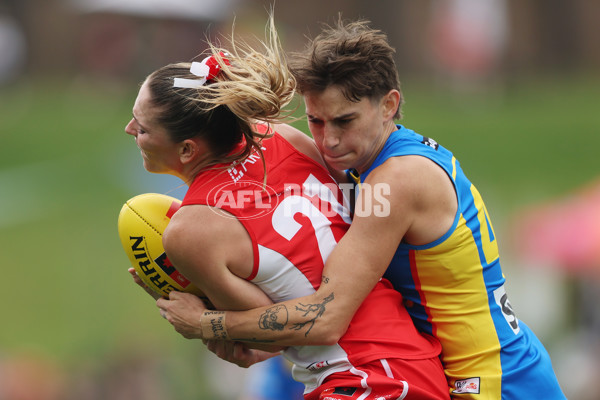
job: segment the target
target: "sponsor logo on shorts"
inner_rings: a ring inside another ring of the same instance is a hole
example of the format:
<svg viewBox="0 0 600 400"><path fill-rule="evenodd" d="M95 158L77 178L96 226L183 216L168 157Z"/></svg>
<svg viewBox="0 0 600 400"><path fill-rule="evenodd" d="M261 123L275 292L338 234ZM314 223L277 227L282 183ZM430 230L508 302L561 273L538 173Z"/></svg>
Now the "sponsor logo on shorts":
<svg viewBox="0 0 600 400"><path fill-rule="evenodd" d="M348 400L359 398L363 398L363 396L358 397L357 388L353 387L336 387L334 388L329 388L325 390L321 393L320 400L340 400L345 397L348 397Z"/></svg>
<svg viewBox="0 0 600 400"><path fill-rule="evenodd" d="M480 394L480 377L467 378L469 379L459 380L455 381L455 388L452 393L457 394L467 393Z"/></svg>
<svg viewBox="0 0 600 400"><path fill-rule="evenodd" d="M346 396L351 396L356 392L356 388L352 387L338 387L334 389L333 394L338 394Z"/></svg>
<svg viewBox="0 0 600 400"><path fill-rule="evenodd" d="M307 369L314 372L326 367L327 367L330 365L328 361L322 361L318 362L315 362L309 365L306 369Z"/></svg>

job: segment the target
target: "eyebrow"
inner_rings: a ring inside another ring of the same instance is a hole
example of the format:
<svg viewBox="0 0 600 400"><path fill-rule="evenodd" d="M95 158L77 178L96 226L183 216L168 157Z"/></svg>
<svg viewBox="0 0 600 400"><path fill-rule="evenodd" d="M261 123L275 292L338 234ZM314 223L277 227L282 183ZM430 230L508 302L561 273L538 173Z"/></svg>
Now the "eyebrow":
<svg viewBox="0 0 600 400"><path fill-rule="evenodd" d="M345 114L334 117L332 120L335 121L343 120L356 115L356 112L352 112ZM307 113L307 117L313 119L321 120L321 118L319 118Z"/></svg>
<svg viewBox="0 0 600 400"><path fill-rule="evenodd" d="M357 113L353 112L352 112L345 114L335 117L334 120L339 120L346 119L350 117L352 117Z"/></svg>

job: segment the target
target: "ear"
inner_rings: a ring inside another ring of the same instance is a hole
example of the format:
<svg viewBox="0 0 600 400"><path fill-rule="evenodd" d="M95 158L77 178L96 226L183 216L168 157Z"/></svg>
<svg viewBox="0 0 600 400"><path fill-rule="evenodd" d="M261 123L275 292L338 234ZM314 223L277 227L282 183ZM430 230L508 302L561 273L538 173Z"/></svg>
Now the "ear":
<svg viewBox="0 0 600 400"><path fill-rule="evenodd" d="M191 139L187 139L180 143L178 151L179 156L181 164L188 164L198 159L201 155L206 153L206 147L202 141L198 140Z"/></svg>
<svg viewBox="0 0 600 400"><path fill-rule="evenodd" d="M381 103L384 120L393 120L400 105L401 97L400 93L397 89L392 89L381 99Z"/></svg>

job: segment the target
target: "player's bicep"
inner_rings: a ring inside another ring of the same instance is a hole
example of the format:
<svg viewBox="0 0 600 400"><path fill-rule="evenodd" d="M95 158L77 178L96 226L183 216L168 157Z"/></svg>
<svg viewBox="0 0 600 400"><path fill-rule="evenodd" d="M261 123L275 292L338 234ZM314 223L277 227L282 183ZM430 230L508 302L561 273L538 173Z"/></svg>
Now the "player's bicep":
<svg viewBox="0 0 600 400"><path fill-rule="evenodd" d="M200 219L196 215L194 219L188 209L184 211L189 215L174 217L163 238L164 247L171 261L183 275L204 292L216 308L226 310L243 310L271 304L270 299L255 285L235 275L228 266L228 255L235 250L233 246L240 245L239 241L233 240L229 237L221 237L222 229L212 229L213 225L208 221L197 223ZM190 219L197 222L189 224Z"/></svg>
<svg viewBox="0 0 600 400"><path fill-rule="evenodd" d="M225 267L211 268L211 273L202 277L204 280L203 290L218 310L246 310L271 304L273 303L264 292L254 284L234 275Z"/></svg>

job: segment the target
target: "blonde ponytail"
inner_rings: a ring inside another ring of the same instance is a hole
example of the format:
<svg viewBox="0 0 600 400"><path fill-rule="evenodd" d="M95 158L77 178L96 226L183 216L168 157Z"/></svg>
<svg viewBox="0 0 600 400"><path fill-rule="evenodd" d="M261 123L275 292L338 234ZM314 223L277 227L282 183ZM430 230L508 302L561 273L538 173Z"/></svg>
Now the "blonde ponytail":
<svg viewBox="0 0 600 400"><path fill-rule="evenodd" d="M294 97L296 82L288 68L271 13L266 30L266 40L260 42L263 52L257 51L244 41L234 40L233 33L229 40L230 50L209 42L209 51L220 66L219 74L205 83L192 88L174 86L174 79L178 78L188 82L199 77L190 72L190 63L170 64L152 73L147 79L151 94L152 102L161 110L157 121L164 126L175 143L194 137L198 137L205 140L214 155L214 159L201 167L244 159L256 151L262 156L260 141L268 135L259 133L253 128L257 122L276 123L288 121L291 112L284 109ZM232 151L238 147L240 143L244 144L242 150L233 154Z"/></svg>

